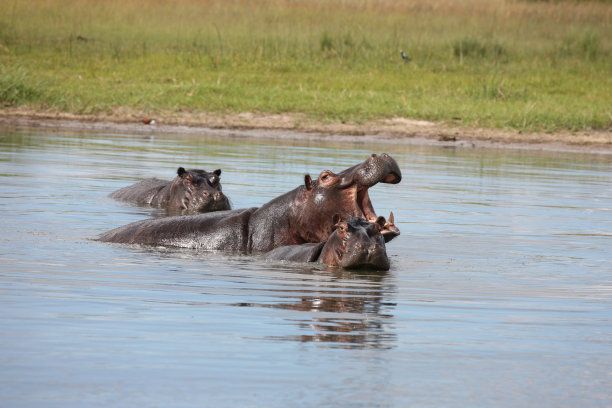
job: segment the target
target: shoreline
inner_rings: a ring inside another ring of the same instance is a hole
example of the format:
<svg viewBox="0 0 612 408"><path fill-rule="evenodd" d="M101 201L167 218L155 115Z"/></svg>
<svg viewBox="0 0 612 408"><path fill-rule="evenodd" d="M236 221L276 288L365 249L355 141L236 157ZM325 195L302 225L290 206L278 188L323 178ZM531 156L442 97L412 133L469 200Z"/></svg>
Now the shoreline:
<svg viewBox="0 0 612 408"><path fill-rule="evenodd" d="M234 114L181 112L163 113L153 117L155 124L144 124L141 120L147 116L139 112L120 110L109 114L93 115L79 115L56 112L42 112L24 108L10 108L0 110L0 128L10 129L35 128L76 131L145 134L165 133L192 135L204 132L226 136L231 135L243 137L293 139L298 140L331 140L349 142L373 142L465 148L498 148L612 155L612 131L608 130L545 133L541 132L525 132L454 126L443 123L397 118L372 121L360 124L350 123L323 123L301 114L238 113Z"/></svg>

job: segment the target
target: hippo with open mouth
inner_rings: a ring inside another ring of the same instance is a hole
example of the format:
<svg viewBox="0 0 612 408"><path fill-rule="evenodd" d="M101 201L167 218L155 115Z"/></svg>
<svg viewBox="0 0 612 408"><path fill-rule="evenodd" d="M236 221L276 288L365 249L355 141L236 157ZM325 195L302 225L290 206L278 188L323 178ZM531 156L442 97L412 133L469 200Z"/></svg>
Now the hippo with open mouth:
<svg viewBox="0 0 612 408"><path fill-rule="evenodd" d="M185 170L183 167L179 167L175 179L171 181L167 181L154 178L150 178L129 186L120 189L110 194L110 198L138 205L144 205L161 208L171 211L181 211L185 213L191 213L227 210L231 209L228 198L223 194L220 182L221 169L217 169L212 172L196 169Z"/></svg>
<svg viewBox="0 0 612 408"><path fill-rule="evenodd" d="M367 268L381 270L388 270L390 266L386 251L385 241L381 233L387 222L383 217L378 217L375 223L371 223L360 217L352 217L345 221L338 221L334 226L334 230L327 240L321 243L309 243L298 245L292 245L279 247L265 254L265 259L272 260L280 260L298 262L315 262L348 269Z"/></svg>
<svg viewBox="0 0 612 408"><path fill-rule="evenodd" d="M224 250L250 252L257 251L267 252L280 246L322 242L327 240L334 227L334 216L346 219L353 217L361 217L370 222L378 220L367 191L379 182L395 184L401 181L401 172L395 160L387 154L372 154L367 160L336 174L328 170L322 171L316 181L306 174L303 184L291 191L273 199L261 207L201 214L185 217L171 217L139 221L104 233L97 239L106 242L184 247L208 250ZM400 233L398 228L390 221L380 229L384 239L387 243Z"/></svg>

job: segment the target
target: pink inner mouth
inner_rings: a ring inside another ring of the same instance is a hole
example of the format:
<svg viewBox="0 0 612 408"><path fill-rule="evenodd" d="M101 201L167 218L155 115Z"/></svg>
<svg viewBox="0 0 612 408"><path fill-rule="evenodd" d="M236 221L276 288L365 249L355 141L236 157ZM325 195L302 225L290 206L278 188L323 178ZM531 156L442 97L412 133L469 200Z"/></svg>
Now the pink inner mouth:
<svg viewBox="0 0 612 408"><path fill-rule="evenodd" d="M364 220L365 218L368 222L375 223L379 217L376 214L369 196L368 192L368 188L362 188L357 190L356 197L356 201L357 207L361 210ZM381 227L381 232L383 235L387 234L391 234L398 233L399 229L391 222L386 222L385 226Z"/></svg>
<svg viewBox="0 0 612 408"><path fill-rule="evenodd" d="M393 173L389 173L386 177L383 182L386 183L398 183L400 179L399 179L397 175Z"/></svg>
<svg viewBox="0 0 612 408"><path fill-rule="evenodd" d="M370 222L376 222L377 217L368 194L368 188L363 188L357 191L357 205L362 212L365 219Z"/></svg>

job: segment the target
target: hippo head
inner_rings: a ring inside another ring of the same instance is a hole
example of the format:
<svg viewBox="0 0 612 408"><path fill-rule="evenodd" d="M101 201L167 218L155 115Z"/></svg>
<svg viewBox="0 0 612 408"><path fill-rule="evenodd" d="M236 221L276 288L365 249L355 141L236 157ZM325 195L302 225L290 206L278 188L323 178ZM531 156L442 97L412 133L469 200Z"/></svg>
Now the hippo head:
<svg viewBox="0 0 612 408"><path fill-rule="evenodd" d="M187 170L180 166L177 171L177 177L174 179L170 188L170 194L169 201L175 203L180 208L189 212L203 212L225 210L230 210L230 205L229 200L222 192L220 181L221 170L219 169L210 172L195 169Z"/></svg>
<svg viewBox="0 0 612 408"><path fill-rule="evenodd" d="M321 172L317 180L312 180L309 174L305 176L305 192L299 200L304 202L300 209L298 224L300 231L307 231L306 236L302 236L303 242L323 242L331 232L333 225L327 221L338 215L343 219L348 219L352 217L360 217L371 223L377 222L378 218L375 212L368 193L369 188L380 182L395 184L401 181L401 172L395 160L384 152L382 155L373 154L365 161L336 174L328 170ZM399 229L393 224L391 216L389 221L380 229L386 243L400 234Z"/></svg>
<svg viewBox="0 0 612 408"><path fill-rule="evenodd" d="M329 237L320 255L320 262L334 266L339 266L345 268L372 268L380 270L388 270L390 266L389 260L387 256L384 239L381 232L387 222L383 217L379 217L373 224L360 217L353 217L345 221L337 221L334 226L334 231Z"/></svg>

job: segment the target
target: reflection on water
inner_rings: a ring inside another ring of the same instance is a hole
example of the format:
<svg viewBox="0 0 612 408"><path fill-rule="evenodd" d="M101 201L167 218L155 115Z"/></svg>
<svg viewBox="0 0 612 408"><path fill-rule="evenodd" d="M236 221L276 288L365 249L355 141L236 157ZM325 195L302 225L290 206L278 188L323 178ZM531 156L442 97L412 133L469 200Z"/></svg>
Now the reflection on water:
<svg viewBox="0 0 612 408"><path fill-rule="evenodd" d="M612 396L611 313L612 307L612 159L606 155L548 154L539 152L454 149L364 143L296 142L210 135L198 136L77 134L61 132L2 131L0 137L0 398L3 407L42 406L364 406L485 406L516 407L608 406ZM162 210L130 206L107 198L108 193L147 177L172 179L178 166L223 170L223 188L235 208L258 206L300 184L305 173L342 170L384 150L398 161L405 177L399 185L377 185L369 191L377 213L387 216L392 210L402 234L386 246L392 264L389 272L348 271L324 266L265 261L260 256L104 244L91 239L103 231L138 220L166 215Z"/></svg>
<svg viewBox="0 0 612 408"><path fill-rule="evenodd" d="M296 266L296 270L305 275L328 275L332 280L320 285L311 292L305 287L282 297L284 301L272 304L261 304L240 302L235 306L246 307L268 307L301 312L294 322L306 334L268 337L273 340L291 340L303 342L319 342L335 344L347 348L360 348L364 347L383 348L393 346L396 335L388 328L392 322L392 309L396 304L384 302L385 289L382 283L387 272L354 272L328 267L326 271Z"/></svg>

